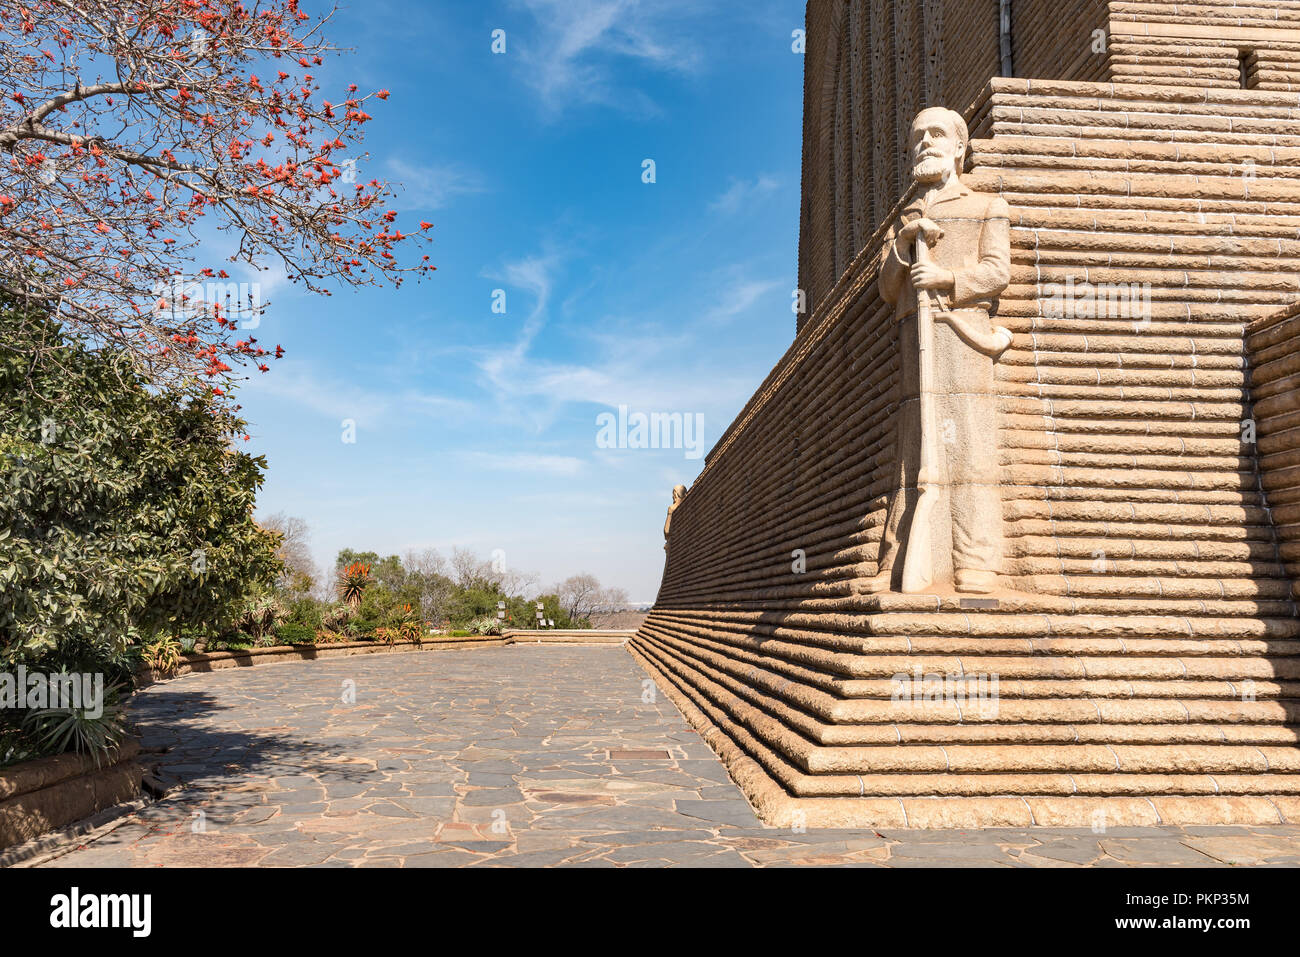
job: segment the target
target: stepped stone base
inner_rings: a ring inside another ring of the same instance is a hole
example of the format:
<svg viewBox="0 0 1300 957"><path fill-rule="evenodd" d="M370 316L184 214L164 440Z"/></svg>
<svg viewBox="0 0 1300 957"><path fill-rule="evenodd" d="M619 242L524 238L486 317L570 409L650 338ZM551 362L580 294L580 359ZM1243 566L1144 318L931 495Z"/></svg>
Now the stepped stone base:
<svg viewBox="0 0 1300 957"><path fill-rule="evenodd" d="M1164 794L1138 797L1028 794L989 795L816 797L793 796L745 748L753 748L771 766L783 767L788 775L797 775L796 769L731 721L682 678L646 653L636 640L628 648L719 757L765 823L780 828L891 828L1088 827L1099 830L1117 827L1169 825L1259 825L1300 823L1300 796L1277 794L1246 795Z"/></svg>

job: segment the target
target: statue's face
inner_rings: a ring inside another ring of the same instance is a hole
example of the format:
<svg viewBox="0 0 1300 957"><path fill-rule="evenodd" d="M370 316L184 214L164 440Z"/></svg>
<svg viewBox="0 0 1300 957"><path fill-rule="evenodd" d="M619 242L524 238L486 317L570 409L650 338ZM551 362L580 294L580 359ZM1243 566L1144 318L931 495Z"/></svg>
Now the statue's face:
<svg viewBox="0 0 1300 957"><path fill-rule="evenodd" d="M950 116L943 110L927 110L919 114L913 124L911 132L911 142L914 165L913 174L918 182L925 184L937 182L956 172L958 159L966 145L961 142Z"/></svg>

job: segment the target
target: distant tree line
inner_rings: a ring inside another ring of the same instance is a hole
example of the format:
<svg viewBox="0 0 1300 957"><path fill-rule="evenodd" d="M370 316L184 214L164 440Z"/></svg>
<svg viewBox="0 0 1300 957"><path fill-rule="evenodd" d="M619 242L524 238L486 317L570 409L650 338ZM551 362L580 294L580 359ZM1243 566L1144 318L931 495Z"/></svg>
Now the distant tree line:
<svg viewBox="0 0 1300 957"><path fill-rule="evenodd" d="M537 625L537 603L541 601L543 618L559 628L590 628L592 614L623 609L630 604L625 589L603 586L593 573L576 574L547 588L539 587L537 575L500 566L468 549L454 547L448 557L433 549L411 550L401 556L346 548L337 553L333 568L323 575L311 558L308 526L302 519L278 513L260 520L262 527L281 536L277 554L284 568L273 589L288 610L287 619L314 626L313 603L321 617L321 629L331 624L345 624L344 633L363 637L403 616L414 616L435 627L482 632L498 626L500 605L504 602L506 628L531 628ZM365 572L365 581L350 620L340 623L338 585L350 568Z"/></svg>

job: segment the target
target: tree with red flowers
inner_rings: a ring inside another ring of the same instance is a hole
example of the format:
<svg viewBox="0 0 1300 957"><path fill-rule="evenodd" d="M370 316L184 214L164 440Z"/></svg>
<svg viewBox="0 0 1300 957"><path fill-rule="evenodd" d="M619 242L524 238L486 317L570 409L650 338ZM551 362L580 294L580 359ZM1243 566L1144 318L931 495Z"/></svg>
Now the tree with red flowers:
<svg viewBox="0 0 1300 957"><path fill-rule="evenodd" d="M362 183L354 172L368 112L388 91L359 94L355 83L327 96L316 76L327 57L341 52L321 34L334 12L312 18L291 0L0 0L0 69L5 77L0 112L0 293L57 312L69 330L128 351L151 382L219 394L238 366L266 368L283 350L260 345L246 316L266 303L225 301L237 288L219 264L201 262L200 238L210 223L236 250L230 260L256 269L274 266L313 292L328 294L332 285L394 284L432 269L427 256L400 264L395 251L407 239L427 240L428 222L406 232L398 226L389 185L374 178Z"/></svg>

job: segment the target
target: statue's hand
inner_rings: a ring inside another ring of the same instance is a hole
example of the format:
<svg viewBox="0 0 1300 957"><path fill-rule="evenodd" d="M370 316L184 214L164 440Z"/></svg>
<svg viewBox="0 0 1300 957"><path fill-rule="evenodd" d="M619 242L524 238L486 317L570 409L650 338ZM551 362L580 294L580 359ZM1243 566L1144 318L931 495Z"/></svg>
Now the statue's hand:
<svg viewBox="0 0 1300 957"><path fill-rule="evenodd" d="M925 217L920 217L902 227L898 234L898 242L910 247L915 241L918 233L924 234L927 245L931 245L941 239L944 234L942 228L932 221Z"/></svg>
<svg viewBox="0 0 1300 957"><path fill-rule="evenodd" d="M914 288L927 291L952 292L955 287L955 274L950 270L932 263L914 264L911 269L911 277Z"/></svg>

